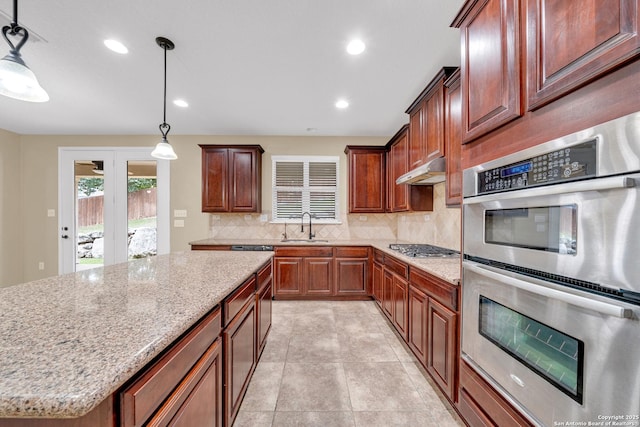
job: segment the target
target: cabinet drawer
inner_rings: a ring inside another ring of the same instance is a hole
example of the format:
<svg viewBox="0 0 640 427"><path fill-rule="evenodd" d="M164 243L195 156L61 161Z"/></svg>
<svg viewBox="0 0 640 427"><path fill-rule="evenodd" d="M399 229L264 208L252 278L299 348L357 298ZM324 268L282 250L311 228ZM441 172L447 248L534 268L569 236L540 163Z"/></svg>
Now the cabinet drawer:
<svg viewBox="0 0 640 427"><path fill-rule="evenodd" d="M256 289L256 281L255 276L248 280L223 301L223 308L224 326L228 325L231 320L235 317L246 303L254 296Z"/></svg>
<svg viewBox="0 0 640 427"><path fill-rule="evenodd" d="M375 261L381 264L384 264L385 262L385 255L383 251L377 249L373 249L373 257Z"/></svg>
<svg viewBox="0 0 640 427"><path fill-rule="evenodd" d="M275 255L278 256L303 257L333 257L333 247L296 247L282 246L275 248Z"/></svg>
<svg viewBox="0 0 640 427"><path fill-rule="evenodd" d="M409 278L408 277L408 265L392 257L387 255L384 259L385 268L395 273L405 279Z"/></svg>
<svg viewBox="0 0 640 427"><path fill-rule="evenodd" d="M272 264L271 260L259 270L257 274L258 279L257 288L259 290L268 282L272 275Z"/></svg>
<svg viewBox="0 0 640 427"><path fill-rule="evenodd" d="M343 258L367 258L369 255L369 251L368 247L336 247L336 257Z"/></svg>
<svg viewBox="0 0 640 427"><path fill-rule="evenodd" d="M143 425L147 420L159 407L166 398L178 385L205 352L218 337L221 331L220 309L218 308L196 325L189 333L172 346L168 352L147 369L129 386L120 394L122 426L136 426Z"/></svg>
<svg viewBox="0 0 640 427"><path fill-rule="evenodd" d="M445 306L457 312L458 306L458 287L448 283L419 269L412 267L410 270L409 279L410 283L430 296Z"/></svg>

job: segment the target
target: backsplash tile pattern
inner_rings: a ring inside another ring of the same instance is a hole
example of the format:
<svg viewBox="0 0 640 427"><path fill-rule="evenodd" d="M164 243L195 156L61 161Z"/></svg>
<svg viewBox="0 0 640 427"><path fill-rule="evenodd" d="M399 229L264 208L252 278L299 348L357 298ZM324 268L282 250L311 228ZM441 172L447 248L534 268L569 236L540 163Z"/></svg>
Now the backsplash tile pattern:
<svg viewBox="0 0 640 427"><path fill-rule="evenodd" d="M444 195L445 189L444 184L434 185L434 212L375 214L350 214L342 213L343 224L313 224L313 230L317 239L336 240L365 239L400 240L415 243L425 243L460 250L460 208L446 208ZM210 233L209 238L228 239L281 239L285 229L284 224L275 224L260 221L261 214L213 214L209 219ZM306 238L308 231L308 222L305 218L305 232L301 232L299 220L292 220L286 227L288 238ZM270 218L271 212L263 211L262 214Z"/></svg>

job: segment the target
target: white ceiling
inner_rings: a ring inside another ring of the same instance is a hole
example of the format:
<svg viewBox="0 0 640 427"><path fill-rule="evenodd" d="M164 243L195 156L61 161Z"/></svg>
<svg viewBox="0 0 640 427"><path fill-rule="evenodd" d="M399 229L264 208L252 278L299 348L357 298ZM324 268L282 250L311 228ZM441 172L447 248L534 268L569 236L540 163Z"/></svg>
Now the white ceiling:
<svg viewBox="0 0 640 427"><path fill-rule="evenodd" d="M20 52L52 99L46 103L29 103L0 96L0 128L21 134L159 134L158 126L162 121L163 50L154 42L157 35L173 40L177 48L168 52L167 121L171 126L171 134L390 136L409 120L404 111L442 66L456 66L460 64L459 30L448 28L464 0L56 0L19 0L19 22L45 41L29 40ZM368 47L362 55L350 56L344 48L352 37L360 37ZM128 55L115 54L104 47L103 39L115 38L129 46ZM13 0L0 0L0 15L13 16ZM350 107L339 111L333 105L338 98L348 99ZM191 105L186 109L173 106L172 99L183 98ZM0 38L0 58L8 53L8 44Z"/></svg>

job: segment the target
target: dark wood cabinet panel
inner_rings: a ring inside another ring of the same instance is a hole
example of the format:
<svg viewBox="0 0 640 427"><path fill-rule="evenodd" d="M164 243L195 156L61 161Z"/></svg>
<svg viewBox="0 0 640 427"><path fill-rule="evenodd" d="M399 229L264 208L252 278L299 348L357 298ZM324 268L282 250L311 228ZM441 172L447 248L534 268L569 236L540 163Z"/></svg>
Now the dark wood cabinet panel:
<svg viewBox="0 0 640 427"><path fill-rule="evenodd" d="M408 311L409 317L408 324L407 343L418 359L425 367L427 363L427 351L428 347L427 342L428 316L428 296L424 293L409 284L408 299Z"/></svg>
<svg viewBox="0 0 640 427"><path fill-rule="evenodd" d="M225 358L224 367L224 391L225 425L231 426L236 416L254 370L257 358L256 337L256 319L255 300L252 299L234 319L223 332L223 346Z"/></svg>
<svg viewBox="0 0 640 427"><path fill-rule="evenodd" d="M425 137L426 141L426 161L436 158L445 156L444 131L444 76L443 76L425 101L425 108L424 112L425 116L424 124L426 133Z"/></svg>
<svg viewBox="0 0 640 427"><path fill-rule="evenodd" d="M523 112L521 98L522 91L519 4L519 0L486 0L484 1L468 1L452 25L461 28L461 79L463 107L463 142L468 142L497 128L521 116Z"/></svg>
<svg viewBox="0 0 640 427"><path fill-rule="evenodd" d="M394 304L393 297L393 292L394 288L393 283L393 279L394 275L389 271L385 267L383 279L382 298L382 305L383 313L391 320L393 320L393 308Z"/></svg>
<svg viewBox="0 0 640 427"><path fill-rule="evenodd" d="M457 347L456 343L457 329L457 315L453 312L432 299L429 299L428 312L428 337L427 370L449 398L453 401L455 390L455 376L457 360Z"/></svg>
<svg viewBox="0 0 640 427"><path fill-rule="evenodd" d="M425 126L425 104L424 99L415 105L409 113L409 141L408 160L409 170L413 169L421 165L425 162L427 149L426 149Z"/></svg>
<svg viewBox="0 0 640 427"><path fill-rule="evenodd" d="M597 0L581 3L578 8L570 2L562 2L546 0L526 0L527 30L526 44L527 48L528 110L534 110L640 56L640 37L638 32L640 23L640 9L638 0Z"/></svg>
<svg viewBox="0 0 640 427"><path fill-rule="evenodd" d="M260 146L250 145L242 146L200 145L202 152L202 212L261 212L261 156L264 151Z"/></svg>
<svg viewBox="0 0 640 427"><path fill-rule="evenodd" d="M447 206L459 206L462 202L462 169L461 165L462 149L462 94L460 82L460 73L458 69L445 83L445 125L446 179L445 183L446 187L445 202Z"/></svg>
<svg viewBox="0 0 640 427"><path fill-rule="evenodd" d="M529 427L533 425L517 411L501 396L477 373L463 360L460 364L460 390L459 403L458 407L461 413L469 424L474 427L479 426L516 426Z"/></svg>
<svg viewBox="0 0 640 427"><path fill-rule="evenodd" d="M258 290L256 294L257 343L258 353L258 357L262 352L266 344L266 339L271 327L272 319L272 311L273 279L271 262L270 262L257 273L258 280Z"/></svg>
<svg viewBox="0 0 640 427"><path fill-rule="evenodd" d="M380 307L382 305L383 295L382 296L384 275L383 274L383 265L377 262L373 262L372 269L372 281L373 295L375 300Z"/></svg>
<svg viewBox="0 0 640 427"><path fill-rule="evenodd" d="M329 296L333 294L333 258L329 257L325 258L320 258L306 257L304 260L304 293L307 295L320 295Z"/></svg>
<svg viewBox="0 0 640 427"><path fill-rule="evenodd" d="M369 263L368 258L361 259L349 258L336 258L336 295L344 295L342 296L355 295L365 296L371 293L367 290L368 277L368 267Z"/></svg>
<svg viewBox="0 0 640 427"><path fill-rule="evenodd" d="M276 257L274 260L274 270L275 294L281 296L300 296L304 294L303 279L303 273L304 269L302 257Z"/></svg>
<svg viewBox="0 0 640 427"><path fill-rule="evenodd" d="M348 157L348 185L349 213L384 213L386 206L386 149L382 147L356 146L347 146L345 152Z"/></svg>
<svg viewBox="0 0 640 427"><path fill-rule="evenodd" d="M388 171L389 183L388 187L389 211L394 212L408 211L410 209L409 202L409 194L410 186L396 184L396 180L401 176L409 171L409 125L404 125L390 141Z"/></svg>
<svg viewBox="0 0 640 427"><path fill-rule="evenodd" d="M392 296L393 300L393 322L397 330L403 337L405 341L407 340L408 304L408 282L403 278L393 274Z"/></svg>

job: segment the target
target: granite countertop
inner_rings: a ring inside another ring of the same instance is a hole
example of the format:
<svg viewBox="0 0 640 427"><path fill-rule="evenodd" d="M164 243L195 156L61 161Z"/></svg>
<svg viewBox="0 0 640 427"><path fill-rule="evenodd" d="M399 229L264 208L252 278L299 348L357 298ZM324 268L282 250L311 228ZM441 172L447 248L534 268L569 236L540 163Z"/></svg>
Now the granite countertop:
<svg viewBox="0 0 640 427"><path fill-rule="evenodd" d="M371 246L395 257L412 266L417 267L433 275L456 285L459 284L461 273L461 261L459 257L449 258L417 258L405 256L389 248L389 244L394 243L413 243L403 241L355 239L351 240L335 240L323 241L319 240L311 242L305 241L293 241L283 242L278 239L221 239L210 238L190 242L191 246L240 245L262 245L285 246Z"/></svg>
<svg viewBox="0 0 640 427"><path fill-rule="evenodd" d="M273 252L194 251L170 254L44 279L0 289L0 417L26 417L69 418L82 416L98 405L221 301L227 295L273 256Z"/></svg>

